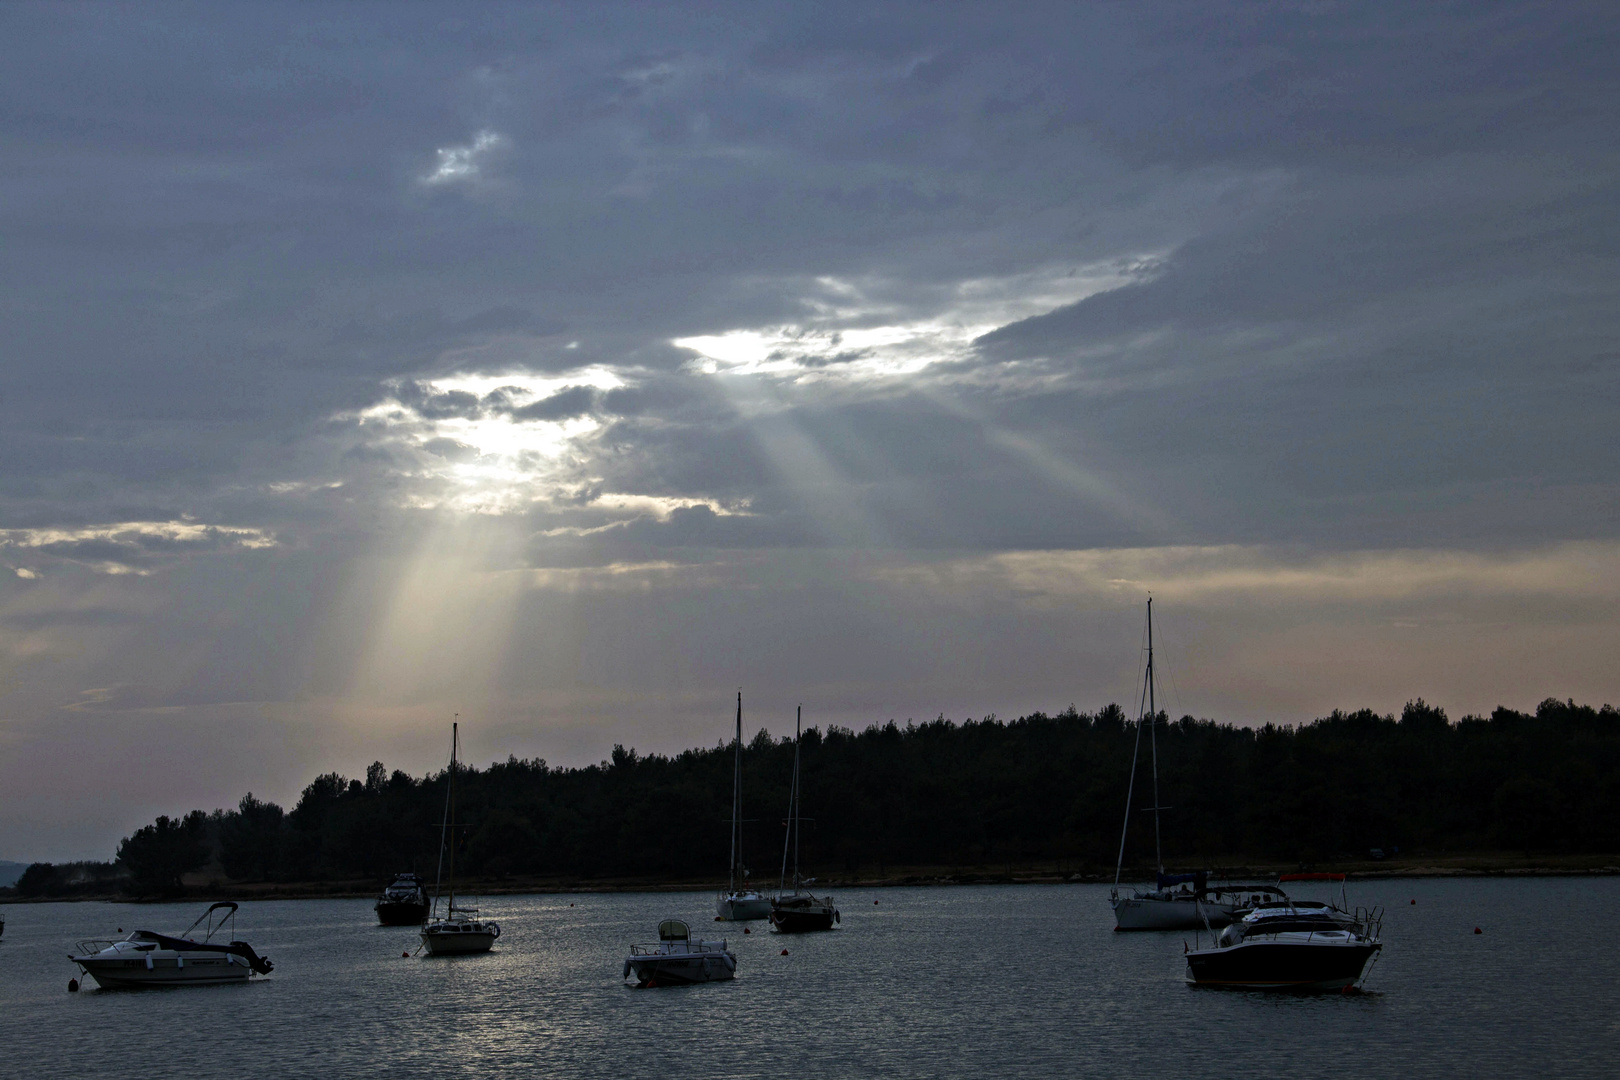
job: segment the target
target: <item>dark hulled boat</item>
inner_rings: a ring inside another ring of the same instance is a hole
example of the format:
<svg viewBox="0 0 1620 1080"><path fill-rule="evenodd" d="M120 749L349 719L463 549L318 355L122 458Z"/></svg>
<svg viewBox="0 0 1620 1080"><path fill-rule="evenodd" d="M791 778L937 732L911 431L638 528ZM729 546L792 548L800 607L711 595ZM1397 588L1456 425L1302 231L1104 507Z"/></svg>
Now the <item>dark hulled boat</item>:
<svg viewBox="0 0 1620 1080"><path fill-rule="evenodd" d="M1342 990L1359 985L1382 946L1377 939L1377 915L1351 922L1314 908L1297 908L1290 904L1260 907L1223 930L1212 947L1187 952L1187 980L1195 985L1277 990L1316 991Z"/></svg>
<svg viewBox="0 0 1620 1080"><path fill-rule="evenodd" d="M392 926L419 925L425 921L428 913L429 903L424 884L412 873L401 873L386 888L376 901L375 910L380 924Z"/></svg>
<svg viewBox="0 0 1620 1080"><path fill-rule="evenodd" d="M799 815L800 781L800 763L799 750L802 715L802 707L796 720L795 753L790 796L789 813L784 845L783 872L777 896L771 900L770 922L777 932L794 933L832 930L834 922L841 922L841 918L833 903L833 897L816 897L802 888L809 883L801 879L799 870L798 841L802 819ZM786 892L787 864L790 850L793 864L793 891Z"/></svg>
<svg viewBox="0 0 1620 1080"><path fill-rule="evenodd" d="M773 899L770 918L771 924L778 932L794 933L832 930L835 921L841 921L830 897L819 898L807 893L798 892Z"/></svg>

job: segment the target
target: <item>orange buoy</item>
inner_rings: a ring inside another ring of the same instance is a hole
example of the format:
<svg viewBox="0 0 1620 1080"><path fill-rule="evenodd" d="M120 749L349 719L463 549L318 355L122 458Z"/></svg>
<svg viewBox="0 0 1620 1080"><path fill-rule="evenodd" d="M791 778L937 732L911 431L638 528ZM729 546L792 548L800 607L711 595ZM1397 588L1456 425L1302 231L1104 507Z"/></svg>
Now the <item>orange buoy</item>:
<svg viewBox="0 0 1620 1080"><path fill-rule="evenodd" d="M409 958L409 952L405 950L402 954L402 958Z"/></svg>
<svg viewBox="0 0 1620 1080"><path fill-rule="evenodd" d="M1410 904L1415 906L1416 902L1415 898L1410 900Z"/></svg>
<svg viewBox="0 0 1620 1080"><path fill-rule="evenodd" d="M874 900L873 902L875 907L879 904L879 900Z"/></svg>
<svg viewBox="0 0 1620 1080"><path fill-rule="evenodd" d="M789 955L789 950L783 948L780 955L785 956Z"/></svg>
<svg viewBox="0 0 1620 1080"><path fill-rule="evenodd" d="M1480 927L1476 926L1472 932L1477 935L1484 933Z"/></svg>
<svg viewBox="0 0 1620 1080"><path fill-rule="evenodd" d="M721 916L718 915L714 917L714 921L723 921Z"/></svg>
<svg viewBox="0 0 1620 1080"><path fill-rule="evenodd" d="M750 928L745 925L743 931L744 934L750 934L751 932Z"/></svg>
<svg viewBox="0 0 1620 1080"><path fill-rule="evenodd" d="M77 979L70 979L68 986L68 992L77 992L79 989L79 983Z"/></svg>

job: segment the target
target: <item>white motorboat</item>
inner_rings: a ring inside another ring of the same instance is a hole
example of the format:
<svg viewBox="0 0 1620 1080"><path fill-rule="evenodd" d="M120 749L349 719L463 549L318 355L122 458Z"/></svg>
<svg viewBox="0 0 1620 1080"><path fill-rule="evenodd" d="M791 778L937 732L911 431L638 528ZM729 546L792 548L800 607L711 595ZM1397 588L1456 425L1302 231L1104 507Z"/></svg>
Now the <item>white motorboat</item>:
<svg viewBox="0 0 1620 1080"><path fill-rule="evenodd" d="M447 781L447 795L444 820L441 832L441 846L439 864L440 875L436 881L431 913L419 932L422 943L430 955L457 955L489 952L502 931L496 922L480 919L478 909L457 906L454 892L455 846L451 839L454 826L454 797L458 747L459 723L453 723L452 750ZM440 885L446 883L444 914L440 915ZM444 875L447 853L448 857L448 874Z"/></svg>
<svg viewBox="0 0 1620 1080"><path fill-rule="evenodd" d="M681 985L734 979L737 959L729 949L726 941L692 941L687 923L672 919L659 923L659 942L632 945L621 976L627 980L633 975L640 986Z"/></svg>
<svg viewBox="0 0 1620 1080"><path fill-rule="evenodd" d="M213 904L199 919L179 935L171 936L140 929L121 940L90 940L78 942L78 954L68 957L104 989L163 986L206 985L245 982L255 974L268 975L274 968L270 960L257 954L248 943L236 940L216 942L211 939L230 925L229 935L235 935L234 917L239 905L233 902ZM201 941L190 937L200 926L204 928Z"/></svg>
<svg viewBox="0 0 1620 1080"><path fill-rule="evenodd" d="M745 886L749 872L742 862L740 841L741 799L742 700L740 690L737 697L737 711L734 759L734 792L732 810L731 852L730 875L727 889L717 896L716 908L718 919L726 921L745 921L769 918L771 911L771 897Z"/></svg>
<svg viewBox="0 0 1620 1080"><path fill-rule="evenodd" d="M1277 990L1316 991L1343 990L1360 985L1382 946L1378 939L1381 915L1377 910L1346 918L1347 912L1317 904L1264 904L1223 929L1212 946L1187 951L1187 980L1194 985Z"/></svg>

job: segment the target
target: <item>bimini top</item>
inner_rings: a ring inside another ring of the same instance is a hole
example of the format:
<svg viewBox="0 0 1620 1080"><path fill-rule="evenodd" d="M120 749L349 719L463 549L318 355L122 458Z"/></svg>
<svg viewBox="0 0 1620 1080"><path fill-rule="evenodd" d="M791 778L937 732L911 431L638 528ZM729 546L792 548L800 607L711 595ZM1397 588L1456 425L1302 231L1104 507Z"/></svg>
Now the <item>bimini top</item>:
<svg viewBox="0 0 1620 1080"><path fill-rule="evenodd" d="M690 937L688 925L680 920L664 920L659 925L659 937L661 941L689 941Z"/></svg>

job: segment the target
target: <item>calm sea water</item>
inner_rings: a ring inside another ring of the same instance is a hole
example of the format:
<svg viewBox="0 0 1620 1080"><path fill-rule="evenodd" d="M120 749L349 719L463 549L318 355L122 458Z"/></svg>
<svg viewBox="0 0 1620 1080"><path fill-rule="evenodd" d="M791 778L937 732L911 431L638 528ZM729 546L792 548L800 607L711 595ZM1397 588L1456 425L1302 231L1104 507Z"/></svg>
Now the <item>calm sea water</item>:
<svg viewBox="0 0 1620 1080"><path fill-rule="evenodd" d="M76 969L65 957L77 939L133 929L182 930L204 905L11 905L0 949L0 1076L488 1076L931 1077L1174 1076L1496 1077L1514 1075L1613 1077L1620 1054L1620 878L1370 882L1353 888L1350 902L1385 905L1384 950L1361 996L1294 997L1189 988L1183 981L1183 933L1114 934L1105 888L1083 885L854 890L836 894L844 923L833 933L791 937L714 922L709 894L543 895L487 898L483 906L504 928L495 952L468 958L401 958L417 945L414 929L376 927L368 900L244 903L237 934L276 961L274 975L241 987L66 993ZM729 939L740 960L735 982L674 989L630 990L619 978L627 945L656 937L656 921L669 915Z"/></svg>

